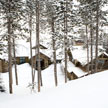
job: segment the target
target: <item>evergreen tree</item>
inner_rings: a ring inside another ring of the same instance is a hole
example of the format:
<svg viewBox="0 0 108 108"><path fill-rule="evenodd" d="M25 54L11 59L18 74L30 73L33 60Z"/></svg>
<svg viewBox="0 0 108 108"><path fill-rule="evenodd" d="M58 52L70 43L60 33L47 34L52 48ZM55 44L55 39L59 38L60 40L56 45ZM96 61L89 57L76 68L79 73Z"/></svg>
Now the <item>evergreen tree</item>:
<svg viewBox="0 0 108 108"><path fill-rule="evenodd" d="M56 27L55 23L57 15L57 8L56 3L58 3L54 0L52 1L48 1L46 4L46 14L48 21L49 24L51 28L52 36L52 42L53 52L53 56L54 68L54 72L55 86L59 85L58 84L57 77L57 69L56 56L56 37L55 33L56 35L55 31L56 33L55 29Z"/></svg>
<svg viewBox="0 0 108 108"><path fill-rule="evenodd" d="M95 72L99 71L98 70L97 67L98 69L98 47L101 31L101 27L104 26L105 22L107 21L105 17L106 16L106 12L102 10L102 7L108 2L105 0L81 0L79 1L80 3L80 12L82 15L81 14L82 18L82 23L88 25L89 29L90 27L91 42L91 72L92 74L94 70L93 69L93 65L94 65L92 61L93 57L93 51L92 44L94 44L94 42L96 47L95 50Z"/></svg>
<svg viewBox="0 0 108 108"><path fill-rule="evenodd" d="M12 43L13 45L12 39L19 38L19 36L22 36L22 29L23 25L21 28L20 24L21 26L21 20L24 13L23 10L23 2L22 2L19 0L2 0L0 1L2 13L0 14L4 17L2 17L3 22L6 22L2 25L7 28L7 31L5 31L5 35L2 35L1 39L4 40L4 39L8 41L8 60L9 66L8 64L9 68L9 87L10 93L13 93L12 84L13 83L12 80L12 47L13 49L12 45L13 47Z"/></svg>
<svg viewBox="0 0 108 108"><path fill-rule="evenodd" d="M73 34L74 31L73 28L77 22L77 17L76 19L77 12L75 11L78 11L74 9L74 5L72 0L60 0L59 3L58 17L57 21L59 22L59 30L58 28L59 32L58 30L59 33L60 41L59 41L61 44L60 40L61 42L62 40L62 44L64 49L64 55L65 55L64 59L65 63L65 68L64 66L65 70L65 82L67 82L67 66L68 54L67 54L69 49L72 45L72 44L70 40L72 40L73 37L74 36L69 34Z"/></svg>
<svg viewBox="0 0 108 108"><path fill-rule="evenodd" d="M34 3L35 5L34 0L26 0L26 11L28 18L29 22L28 20L29 30L30 38L29 36L30 46L30 52L31 62L30 60L31 66L32 80L32 87L34 90L34 79L35 75L34 77L35 73L34 75L33 64L32 51L32 38L33 24L33 18L35 14L35 7Z"/></svg>

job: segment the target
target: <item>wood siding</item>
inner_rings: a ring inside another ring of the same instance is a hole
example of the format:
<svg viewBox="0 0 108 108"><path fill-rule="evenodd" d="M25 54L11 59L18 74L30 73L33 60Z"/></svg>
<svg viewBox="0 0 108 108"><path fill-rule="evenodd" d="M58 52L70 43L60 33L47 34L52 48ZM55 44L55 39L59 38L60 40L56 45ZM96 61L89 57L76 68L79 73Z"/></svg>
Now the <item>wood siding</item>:
<svg viewBox="0 0 108 108"><path fill-rule="evenodd" d="M40 58L41 58L42 62L44 62L41 64L41 69L44 69L47 68L51 64L51 61L50 58L47 57L47 56L41 53L40 53ZM33 66L35 67L36 61L38 61L35 59L35 56L33 56ZM36 60L36 61L35 61ZM30 64L31 64L31 63Z"/></svg>
<svg viewBox="0 0 108 108"><path fill-rule="evenodd" d="M70 80L78 79L78 78L72 71L71 73L67 72L67 76L69 79Z"/></svg>
<svg viewBox="0 0 108 108"><path fill-rule="evenodd" d="M0 60L0 72L4 73L7 72L8 72L8 62L4 60Z"/></svg>
<svg viewBox="0 0 108 108"><path fill-rule="evenodd" d="M20 58L22 57L16 57L16 63L18 64L22 64L20 62ZM29 63L29 58L28 57L24 57L25 59L25 63Z"/></svg>
<svg viewBox="0 0 108 108"><path fill-rule="evenodd" d="M0 60L0 72L2 72L3 71L2 66L2 60Z"/></svg>

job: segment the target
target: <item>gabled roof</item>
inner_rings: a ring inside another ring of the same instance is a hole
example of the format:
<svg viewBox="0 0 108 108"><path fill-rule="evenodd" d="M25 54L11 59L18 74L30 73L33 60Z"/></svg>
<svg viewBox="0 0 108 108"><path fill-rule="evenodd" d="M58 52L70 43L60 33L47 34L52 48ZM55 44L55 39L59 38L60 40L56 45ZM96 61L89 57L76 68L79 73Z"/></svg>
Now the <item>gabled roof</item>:
<svg viewBox="0 0 108 108"><path fill-rule="evenodd" d="M40 53L44 55L50 59L51 59L51 54L52 56L51 51L52 50L46 49L40 49ZM33 50L33 56L37 55L37 51L36 53L34 49Z"/></svg>
<svg viewBox="0 0 108 108"><path fill-rule="evenodd" d="M47 49L47 47L43 46L45 45L40 44L40 49ZM37 47L38 46L34 46L33 48L32 46L32 49L36 49Z"/></svg>
<svg viewBox="0 0 108 108"><path fill-rule="evenodd" d="M84 50L83 46L74 46L76 47L72 47L75 49L71 50L72 56L73 54L73 59L79 61L83 67L84 66L87 64L87 49L85 48ZM95 47L94 45L93 50L93 59L95 59L95 49L94 51ZM99 51L98 54L99 57L102 53L106 54L105 53L104 51ZM91 60L90 57L90 53L89 54L89 60ZM99 46L99 49L101 49L101 46ZM89 53L90 51L90 50L89 48Z"/></svg>
<svg viewBox="0 0 108 108"><path fill-rule="evenodd" d="M50 59L51 58L41 52L40 52L40 55L42 55L47 58ZM34 57L35 55L33 56ZM38 55L36 54L36 55ZM37 57L37 56L36 56Z"/></svg>
<svg viewBox="0 0 108 108"><path fill-rule="evenodd" d="M73 72L77 77L81 77L87 74L87 73L82 70L74 65L73 63L69 61L67 65L67 70L70 74L71 73ZM64 62L62 62L62 66L64 67Z"/></svg>
<svg viewBox="0 0 108 108"><path fill-rule="evenodd" d="M27 42L22 40L21 42L21 40L16 42L16 48L15 46L16 52L16 57L29 57L30 47L29 49L30 46L28 42L27 44Z"/></svg>
<svg viewBox="0 0 108 108"><path fill-rule="evenodd" d="M30 59L30 43L23 40L19 40L21 41L17 41L16 44L16 57L29 57ZM51 58L51 50L48 49L42 45L40 45L46 49L40 49L40 53L48 57L49 58ZM32 49L33 54L31 55L34 56L38 53L36 53L35 50L36 49Z"/></svg>
<svg viewBox="0 0 108 108"><path fill-rule="evenodd" d="M104 55L107 57L108 57L108 53L104 52L99 56Z"/></svg>

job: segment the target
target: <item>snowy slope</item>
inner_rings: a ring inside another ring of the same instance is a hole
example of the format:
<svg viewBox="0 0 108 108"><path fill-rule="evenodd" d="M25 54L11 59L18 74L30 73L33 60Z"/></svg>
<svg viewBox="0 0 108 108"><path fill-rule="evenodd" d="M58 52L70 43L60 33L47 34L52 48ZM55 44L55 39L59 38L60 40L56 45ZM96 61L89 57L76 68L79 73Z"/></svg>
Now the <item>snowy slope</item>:
<svg viewBox="0 0 108 108"><path fill-rule="evenodd" d="M0 97L1 98L2 96L2 99L0 99L0 108L37 108L35 107L40 108L108 108L108 88L107 84L108 80L108 71L104 71L106 72L103 72L92 75L76 80L69 82L68 83L58 87L54 89L50 89L50 90L39 93L35 94L37 95L32 95L22 96L12 95L2 94ZM6 101L1 101L4 99Z"/></svg>
<svg viewBox="0 0 108 108"><path fill-rule="evenodd" d="M31 84L31 69L30 65L26 63L27 64L17 65L18 80L19 86L16 86L15 83L15 77L14 66L12 70L13 72L13 90L14 94L26 94L30 93L30 89L28 88L27 87L30 82ZM9 89L8 91L8 84L9 80L8 77L8 73L3 73L2 76L4 83L7 93L8 93Z"/></svg>
<svg viewBox="0 0 108 108"><path fill-rule="evenodd" d="M14 66L13 69L13 90L14 94L30 94L31 92L30 88L27 86L32 82L31 78L32 74L31 76L31 66L27 63L21 65L17 65L18 73L18 78L19 84L17 87L15 84L15 77ZM54 78L54 66L53 64L51 65L46 69L42 71L42 76L43 84L42 91L47 90L45 89L53 88L55 87ZM64 84L64 76L61 70L60 64L57 65L58 77L58 83L60 86L63 82ZM2 74L2 76L4 81L5 87L6 85L6 89L7 93L9 91L8 88L8 81L9 83L8 78L8 73L6 73ZM37 70L35 76L36 88L37 86Z"/></svg>
<svg viewBox="0 0 108 108"><path fill-rule="evenodd" d="M50 88L55 87L54 76L54 65L53 64L51 65L46 69L42 71L43 85L44 85L43 88ZM62 73L61 69L61 65L59 64L57 64L57 75L58 79L57 77L58 81L58 85L60 85L64 83L65 82L64 73Z"/></svg>

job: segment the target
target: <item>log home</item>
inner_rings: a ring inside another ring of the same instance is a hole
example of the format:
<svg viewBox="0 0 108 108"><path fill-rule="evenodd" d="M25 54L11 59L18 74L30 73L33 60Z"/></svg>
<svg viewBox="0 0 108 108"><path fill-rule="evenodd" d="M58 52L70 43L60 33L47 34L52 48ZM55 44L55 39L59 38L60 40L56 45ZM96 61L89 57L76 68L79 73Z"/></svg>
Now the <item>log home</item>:
<svg viewBox="0 0 108 108"><path fill-rule="evenodd" d="M87 73L83 71L83 70L78 67L75 66L72 62L68 61L67 68L67 78L70 80L72 80L80 78L86 75ZM64 66L64 62L63 61L61 66L62 68L63 73L65 68Z"/></svg>
<svg viewBox="0 0 108 108"><path fill-rule="evenodd" d="M90 71L91 67L91 57L89 52L89 63L87 60L87 49L85 48L84 50L83 47L77 47L77 49L73 50L71 50L71 52L73 56L73 60L72 61L75 65L76 67L80 67L83 71L87 72L87 71L88 66ZM98 56L98 71L102 71L103 70L108 69L108 55L104 50L103 52L101 47L99 47ZM93 52L93 66L92 66L94 70L95 68L95 49Z"/></svg>
<svg viewBox="0 0 108 108"><path fill-rule="evenodd" d="M42 70L46 68L52 63L51 60L51 50L47 49L45 46L40 44L40 62L41 68ZM37 69L38 65L38 63L37 52L35 51L36 47L35 45L32 49L33 51L33 58L32 56L33 63L33 67ZM30 65L31 63L31 57L30 59Z"/></svg>
<svg viewBox="0 0 108 108"><path fill-rule="evenodd" d="M19 66L19 64L28 63L29 63L29 43L24 42L23 41L21 45L19 42L16 46L16 56L15 60L13 56L13 64L16 59L16 62Z"/></svg>
<svg viewBox="0 0 108 108"><path fill-rule="evenodd" d="M51 63L51 59L46 55L41 52L40 53L40 62L41 68L42 70L48 67ZM33 67L37 69L38 65L38 61L37 54L32 57L33 61ZM29 60L31 61L31 59ZM31 64L31 62L29 63Z"/></svg>

